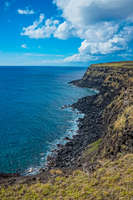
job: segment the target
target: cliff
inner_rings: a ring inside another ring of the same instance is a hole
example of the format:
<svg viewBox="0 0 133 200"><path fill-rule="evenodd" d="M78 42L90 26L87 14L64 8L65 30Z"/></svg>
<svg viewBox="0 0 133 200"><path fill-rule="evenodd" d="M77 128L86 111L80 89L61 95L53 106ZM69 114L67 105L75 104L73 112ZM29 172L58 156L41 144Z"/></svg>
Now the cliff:
<svg viewBox="0 0 133 200"><path fill-rule="evenodd" d="M99 89L99 94L95 98L93 104L95 104L95 107L99 107L102 108L102 135L101 137L102 141L100 144L96 154L95 153L96 158L99 157L115 157L120 154L124 154L128 152L133 153L133 61L129 62L122 62L102 64L91 65L87 70L85 74L81 80L74 81L73 84L80 87L96 88ZM79 106L81 107L81 102Z"/></svg>
<svg viewBox="0 0 133 200"><path fill-rule="evenodd" d="M47 169L38 175L29 177L15 177L11 178L0 175L0 199L45 199L49 200L56 199L68 200L73 199L85 199L92 200L107 199L112 200L126 199L133 200L133 194L132 187L133 185L133 62L125 62L107 63L91 65L87 70L85 74L81 80L72 81L71 84L80 87L92 88L99 90L99 93L93 96L84 97L78 100L78 102L72 105L73 109L77 109L86 114L83 119L79 119L79 132L73 139L68 141L66 145L57 150L56 149L58 157L50 159Z"/></svg>

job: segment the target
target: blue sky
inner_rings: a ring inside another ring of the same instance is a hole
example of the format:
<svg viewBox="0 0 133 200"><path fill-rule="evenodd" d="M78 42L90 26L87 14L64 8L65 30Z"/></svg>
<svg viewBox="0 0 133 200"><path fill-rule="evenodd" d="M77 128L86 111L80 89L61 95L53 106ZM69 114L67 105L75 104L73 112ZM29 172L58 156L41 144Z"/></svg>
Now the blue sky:
<svg viewBox="0 0 133 200"><path fill-rule="evenodd" d="M27 65L65 66L87 66L92 63L106 62L124 60L133 60L133 0L63 0L1 0L0 11L0 24L1 28L0 35L0 65L22 65L29 66Z"/></svg>

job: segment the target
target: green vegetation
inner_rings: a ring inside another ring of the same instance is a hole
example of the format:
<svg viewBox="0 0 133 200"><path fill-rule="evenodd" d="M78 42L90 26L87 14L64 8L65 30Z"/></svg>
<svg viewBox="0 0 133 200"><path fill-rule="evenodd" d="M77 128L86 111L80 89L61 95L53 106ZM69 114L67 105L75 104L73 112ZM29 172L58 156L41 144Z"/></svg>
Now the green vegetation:
<svg viewBox="0 0 133 200"><path fill-rule="evenodd" d="M0 186L0 199L3 200L36 200L34 199L41 200L72 200L77 199L81 200L85 199L90 200L102 200L106 199L110 200L114 199L115 200L119 199L124 200L129 200L133 199L133 192L132 188L133 184L133 154L128 154L124 156L112 162L112 161L105 159L99 161L102 167L96 167L95 171L89 177L83 172L78 170L74 171L72 175L66 176L59 175L55 180L51 180L46 184L39 182L31 185L23 184L14 185L9 187ZM96 142L94 146L99 145Z"/></svg>
<svg viewBox="0 0 133 200"><path fill-rule="evenodd" d="M89 145L88 146L82 155L82 159L85 160L87 160L87 157L91 154L93 153L94 155L96 151L97 151L100 144L102 140L102 139L99 140Z"/></svg>
<svg viewBox="0 0 133 200"><path fill-rule="evenodd" d="M124 115L124 113L122 116L118 117L119 118L115 121L114 126L114 130L117 130L115 129L120 130L124 128L125 128L126 117L125 119Z"/></svg>
<svg viewBox="0 0 133 200"><path fill-rule="evenodd" d="M93 67L95 65L97 67L111 67L112 68L113 67L118 68L116 67L124 68L122 67L126 68L124 67L128 68L132 68L133 64L133 61L125 61L121 62L114 62L106 63L94 64Z"/></svg>
<svg viewBox="0 0 133 200"><path fill-rule="evenodd" d="M89 154L97 150L99 146L100 142L101 144L102 139L99 140L89 145L88 148L87 153Z"/></svg>
<svg viewBox="0 0 133 200"><path fill-rule="evenodd" d="M114 129L116 129L120 131L121 129L125 128L126 119L128 122L128 127L131 127L133 124L132 125L133 121L133 106L128 106L127 109L126 107L124 111L123 109L123 114L120 116L118 118L115 122L114 125Z"/></svg>
<svg viewBox="0 0 133 200"><path fill-rule="evenodd" d="M82 163L87 162L93 162L95 158L96 154L100 144L102 141L102 139L99 139L99 140L89 145L88 146L83 153L81 157Z"/></svg>

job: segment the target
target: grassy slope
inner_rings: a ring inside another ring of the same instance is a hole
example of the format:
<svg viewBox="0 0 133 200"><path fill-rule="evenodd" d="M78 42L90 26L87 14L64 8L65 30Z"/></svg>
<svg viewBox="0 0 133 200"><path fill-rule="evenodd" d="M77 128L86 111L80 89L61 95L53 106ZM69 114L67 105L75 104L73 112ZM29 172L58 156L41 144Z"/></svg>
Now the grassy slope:
<svg viewBox="0 0 133 200"><path fill-rule="evenodd" d="M17 199L30 200L34 199L43 200L41 199L48 200L53 200L57 199L62 200L84 199L93 200L107 199L109 200L114 199L129 200L133 199L133 189L132 191L133 185L133 154L128 154L112 162L110 160L104 159L100 161L101 167L96 169L89 175L87 175L83 172L78 170L73 173L73 175L68 176L60 176L56 177L54 181L52 180L46 184L38 183L30 185L25 184L13 185L8 188L0 187L0 199L7 200L11 199L13 200ZM55 172L60 174L62 171L52 171L51 173Z"/></svg>
<svg viewBox="0 0 133 200"><path fill-rule="evenodd" d="M95 66L100 67L113 67L118 68L116 67L126 68L124 67L129 68L131 68L133 65L133 61L123 61L121 62L115 62L105 63L95 64Z"/></svg>

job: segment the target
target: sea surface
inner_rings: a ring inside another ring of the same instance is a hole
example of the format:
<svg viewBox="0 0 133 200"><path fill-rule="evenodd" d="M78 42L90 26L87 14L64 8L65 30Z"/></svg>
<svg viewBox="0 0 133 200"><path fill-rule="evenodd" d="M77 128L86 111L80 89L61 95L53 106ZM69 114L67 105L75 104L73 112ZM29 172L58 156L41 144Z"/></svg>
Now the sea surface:
<svg viewBox="0 0 133 200"><path fill-rule="evenodd" d="M11 173L19 172L23 175L33 173L37 173L40 167L45 167L46 156L50 154L51 149L54 149L58 143L63 143L63 138L67 135L71 136L76 133L78 124L77 121L78 117L83 117L83 115L73 111L70 108L62 110L61 107L66 104L71 104L77 101L81 97L95 94L97 92L90 89L80 88L66 84L70 81L82 78L87 68L75 67L0 67L0 172Z"/></svg>

